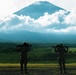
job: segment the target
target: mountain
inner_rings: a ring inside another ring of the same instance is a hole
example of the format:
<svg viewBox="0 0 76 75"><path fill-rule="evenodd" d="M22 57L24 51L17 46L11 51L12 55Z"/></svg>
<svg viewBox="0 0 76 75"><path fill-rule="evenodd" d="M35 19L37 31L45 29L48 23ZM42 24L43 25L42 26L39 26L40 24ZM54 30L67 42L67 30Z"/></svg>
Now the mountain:
<svg viewBox="0 0 76 75"><path fill-rule="evenodd" d="M43 16L45 12L49 12L47 13L52 14L55 12L61 10L65 10L61 8L50 3L46 1L38 1L40 2L36 2L26 7L25 7L22 9L14 13L14 14L19 15L23 15L30 16L32 18L37 19L41 16Z"/></svg>
<svg viewBox="0 0 76 75"><path fill-rule="evenodd" d="M67 36L61 35L57 34L59 35L55 34L51 33L52 34L48 33L44 33L32 32L24 30L20 30L22 31L18 31L6 33L0 33L0 38L1 38L7 41L8 42L25 42L23 41L34 43L60 43L58 42L62 43L61 42L65 43L69 42L67 43L74 42L76 41L75 38L72 37L73 36L75 35L71 35L71 36L70 38L70 35L65 35ZM61 10L65 10L61 8L50 3L46 1L38 1L40 2L36 2L26 7L25 7L22 9L14 13L14 14L18 15L22 15L29 16L35 19L37 19L41 16L44 15L45 12L49 12L47 13L52 14L55 12Z"/></svg>

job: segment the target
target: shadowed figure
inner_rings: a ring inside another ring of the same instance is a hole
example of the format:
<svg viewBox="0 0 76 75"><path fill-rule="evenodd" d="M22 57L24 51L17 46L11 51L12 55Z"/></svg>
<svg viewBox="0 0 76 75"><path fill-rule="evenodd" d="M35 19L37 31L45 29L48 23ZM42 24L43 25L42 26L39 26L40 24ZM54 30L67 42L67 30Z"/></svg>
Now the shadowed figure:
<svg viewBox="0 0 76 75"><path fill-rule="evenodd" d="M65 60L65 53L69 52L68 51L68 47L67 46L63 46L63 44L58 45L56 46L57 47L53 46L56 53L57 51L58 55L58 59L60 68L60 72L61 74L63 69L64 73L66 73Z"/></svg>
<svg viewBox="0 0 76 75"><path fill-rule="evenodd" d="M19 45L15 47L17 47L17 51L20 52L20 57L21 55L20 60L20 66L21 74L23 74L23 67L24 65L25 73L25 74L29 73L27 71L27 52L29 52L31 48L31 45L27 44L29 43L24 42L23 45Z"/></svg>

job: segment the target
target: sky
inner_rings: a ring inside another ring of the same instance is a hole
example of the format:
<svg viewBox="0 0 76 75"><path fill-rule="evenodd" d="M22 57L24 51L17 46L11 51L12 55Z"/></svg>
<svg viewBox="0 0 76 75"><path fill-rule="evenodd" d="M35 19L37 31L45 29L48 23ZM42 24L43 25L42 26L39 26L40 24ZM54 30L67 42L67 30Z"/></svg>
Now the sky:
<svg viewBox="0 0 76 75"><path fill-rule="evenodd" d="M48 1L56 5L66 9L67 10L72 11L72 9L76 7L76 3L75 5L76 1L76 0L0 0L0 10L1 8L0 13L0 20L1 20L8 15L9 15L19 10L24 7L29 5L34 2L39 1Z"/></svg>
<svg viewBox="0 0 76 75"><path fill-rule="evenodd" d="M41 16L37 19L32 18L29 16L27 16L23 15L19 16L15 14L11 14L19 10L24 7L25 7L25 5L27 6L32 3L38 1L36 0L0 0L0 10L1 8L0 15L0 32L8 32L20 30L25 30L33 32L46 33L55 33L59 34L57 33L62 34L62 33L65 34L76 34L76 10L75 6L76 0L72 1L74 0L66 0L68 1L64 0L45 0L47 1L48 1L63 8L68 10L72 12L67 15L66 16L67 12L68 11L62 10L60 10L52 14L50 14L47 12L45 12L43 16ZM43 1L44 1L44 0L40 0ZM7 16L8 15L10 16Z"/></svg>

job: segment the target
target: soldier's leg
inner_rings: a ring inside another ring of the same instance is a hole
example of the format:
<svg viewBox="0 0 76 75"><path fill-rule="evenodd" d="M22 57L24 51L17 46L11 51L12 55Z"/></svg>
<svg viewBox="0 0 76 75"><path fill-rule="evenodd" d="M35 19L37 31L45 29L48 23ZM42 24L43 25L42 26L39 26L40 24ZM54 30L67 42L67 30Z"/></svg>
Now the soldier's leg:
<svg viewBox="0 0 76 75"><path fill-rule="evenodd" d="M65 58L63 61L63 65L64 73L66 73L65 61Z"/></svg>
<svg viewBox="0 0 76 75"><path fill-rule="evenodd" d="M21 60L20 65L20 69L22 75L23 73L23 62Z"/></svg>
<svg viewBox="0 0 76 75"><path fill-rule="evenodd" d="M63 60L59 59L59 63L60 69L60 73L62 73L62 61Z"/></svg>
<svg viewBox="0 0 76 75"><path fill-rule="evenodd" d="M25 73L27 74L28 73L27 70L27 62L24 63Z"/></svg>

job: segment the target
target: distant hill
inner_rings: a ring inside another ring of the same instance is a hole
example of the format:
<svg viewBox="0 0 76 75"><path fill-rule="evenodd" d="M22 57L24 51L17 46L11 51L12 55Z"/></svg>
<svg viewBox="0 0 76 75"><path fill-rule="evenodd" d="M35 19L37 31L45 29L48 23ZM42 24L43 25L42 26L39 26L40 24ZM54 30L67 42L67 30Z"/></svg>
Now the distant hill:
<svg viewBox="0 0 76 75"><path fill-rule="evenodd" d="M3 39L3 37L1 38L0 36L0 42L5 42L7 40Z"/></svg>
<svg viewBox="0 0 76 75"><path fill-rule="evenodd" d="M2 41L5 41L5 42L23 42L25 41L30 43L69 43L69 44L75 44L76 43L76 38L75 38L76 36L72 34L70 35L69 34L68 35L67 34L65 36L63 34L59 36L59 35L56 34L50 34L50 33L37 33L37 32L29 32L29 31L25 31L23 30L23 31L13 32L13 33L8 33L7 35L6 33L2 33L2 34L0 34L1 35L0 38L1 38L5 40L2 40ZM1 41L1 40L0 41Z"/></svg>

